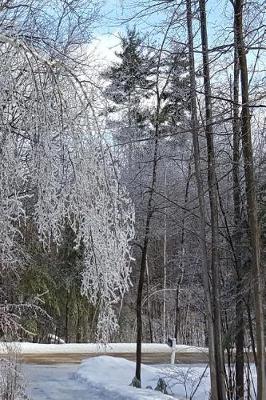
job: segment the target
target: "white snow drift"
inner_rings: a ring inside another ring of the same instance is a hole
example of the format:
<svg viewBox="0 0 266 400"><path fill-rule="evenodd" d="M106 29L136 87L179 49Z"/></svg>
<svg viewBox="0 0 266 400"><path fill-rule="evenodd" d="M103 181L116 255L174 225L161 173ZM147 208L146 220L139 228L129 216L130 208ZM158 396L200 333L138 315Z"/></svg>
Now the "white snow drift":
<svg viewBox="0 0 266 400"><path fill-rule="evenodd" d="M88 386L92 388L99 388L110 393L110 399L115 398L116 400L125 399L130 400L159 399L167 399L171 398L182 399L188 399L193 395L193 400L206 400L209 395L210 384L209 379L209 373L204 365L194 366L169 366L153 367L142 364L142 389L133 388L130 384L135 374L135 363L124 359L107 356L100 356L84 360L78 369L76 376L79 380L87 382ZM163 378L167 385L168 396L161 393L147 388L148 387L155 389L159 378ZM117 392L117 396L113 395Z"/></svg>
<svg viewBox="0 0 266 400"><path fill-rule="evenodd" d="M152 399L154 400L169 399L173 397L165 395L160 392L144 388L148 386L155 388L161 372L156 368L144 365L142 367L142 375L143 389L137 389L131 386L130 385L135 373L135 363L124 359L107 356L99 356L83 361L77 371L77 378L88 383L89 387L93 388L97 387L101 387L104 392L109 394L108 398L119 400L139 400Z"/></svg>

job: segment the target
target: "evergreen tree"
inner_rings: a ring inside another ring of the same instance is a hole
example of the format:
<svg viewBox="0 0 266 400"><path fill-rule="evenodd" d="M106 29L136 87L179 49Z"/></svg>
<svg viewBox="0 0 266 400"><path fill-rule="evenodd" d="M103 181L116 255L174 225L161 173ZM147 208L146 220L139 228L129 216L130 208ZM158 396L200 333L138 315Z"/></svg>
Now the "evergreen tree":
<svg viewBox="0 0 266 400"><path fill-rule="evenodd" d="M131 29L127 29L126 35L121 37L121 51L115 53L119 60L104 75L111 80L111 84L107 90L107 94L115 103L120 104L131 100L131 96L138 97L136 94L145 90L145 95L148 96L147 91L152 87L152 83L149 81L150 69L150 59L149 54L145 49L143 38L138 33L135 28Z"/></svg>
<svg viewBox="0 0 266 400"><path fill-rule="evenodd" d="M186 111L190 110L189 89L189 70L188 72L189 64L186 53L179 47L174 44L171 52L166 55L165 64L168 82L163 98L164 98L165 104L163 108L163 113L171 131L176 128L176 126L187 118Z"/></svg>
<svg viewBox="0 0 266 400"><path fill-rule="evenodd" d="M116 53L118 61L111 66L109 70L104 73L104 77L111 81L106 90L107 97L111 102L109 112L114 113L119 111L123 113L124 124L123 128L127 128L127 133L135 137L138 129L143 129L149 113L144 101L151 96L154 84L152 80L152 73L153 59L151 54L145 46L144 40L138 33L135 28L131 29L127 29L126 35L121 37L121 51ZM117 135L119 139L123 139L123 135Z"/></svg>

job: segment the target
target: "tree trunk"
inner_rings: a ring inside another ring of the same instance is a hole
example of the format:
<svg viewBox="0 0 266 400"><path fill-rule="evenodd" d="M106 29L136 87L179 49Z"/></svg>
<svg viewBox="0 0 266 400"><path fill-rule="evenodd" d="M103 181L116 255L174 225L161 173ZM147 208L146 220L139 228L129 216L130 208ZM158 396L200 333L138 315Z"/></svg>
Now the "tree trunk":
<svg viewBox="0 0 266 400"><path fill-rule="evenodd" d="M265 375L265 349L263 303L263 276L260 264L260 234L257 210L256 188L253 157L253 151L250 119L249 98L249 81L243 27L243 0L235 0L234 6L235 28L235 32L237 40L237 46L239 62L241 82L242 104L242 118L241 133L243 153L245 174L247 209L249 228L249 233L252 262L254 291L256 326L257 367L257 400L261 400L265 399L266 390Z"/></svg>
<svg viewBox="0 0 266 400"><path fill-rule="evenodd" d="M199 0L200 18L203 63L205 104L206 122L205 130L207 143L208 161L208 182L209 200L211 216L211 231L212 235L211 258L212 293L213 320L214 328L215 365L216 369L217 394L219 400L224 400L226 396L225 385L224 353L222 343L222 330L220 304L220 282L219 269L218 246L218 200L217 187L214 144L213 137L214 136L213 129L212 104L211 97L211 87L209 65L208 39L206 15L205 0Z"/></svg>
<svg viewBox="0 0 266 400"><path fill-rule="evenodd" d="M153 338L152 321L151 317L150 300L149 298L150 294L150 280L149 269L148 260L146 257L146 267L147 285L147 303L148 319L149 329L150 339L150 343L153 343Z"/></svg>
<svg viewBox="0 0 266 400"><path fill-rule="evenodd" d="M212 400L218 400L217 385L217 377L215 365L214 336L212 310L211 293L209 277L209 266L206 243L206 226L205 203L202 178L201 175L199 138L198 140L199 131L197 114L196 93L195 67L194 54L192 19L191 0L186 0L186 13L188 37L189 57L190 87L191 117L191 124L193 143L193 150L195 171L197 188L199 201L200 239L202 262L202 267L203 271L202 274L204 289L206 300L206 312L208 324L209 362L210 366L211 388L211 392Z"/></svg>
<svg viewBox="0 0 266 400"><path fill-rule="evenodd" d="M175 320L175 332L174 337L176 338L176 342L178 342L178 338L180 338L180 309L179 302L181 286L183 281L184 275L184 267L185 245L185 225L186 211L185 211L187 204L188 199L189 187L191 176L191 161L189 161L188 177L187 179L185 191L184 206L184 211L182 220L181 237L181 241L180 245L181 249L180 262L180 275L177 283L176 294L176 302L175 309L176 313Z"/></svg>
<svg viewBox="0 0 266 400"><path fill-rule="evenodd" d="M165 211L164 218L164 232L163 253L163 343L166 343L166 295L167 275L167 224L166 213ZM167 177L167 171L165 167L164 176L164 182L165 198L167 195L166 191Z"/></svg>
<svg viewBox="0 0 266 400"><path fill-rule="evenodd" d="M77 316L76 333L76 343L80 343L81 341L81 313L79 300L77 300Z"/></svg>
<svg viewBox="0 0 266 400"><path fill-rule="evenodd" d="M153 159L152 180L150 189L148 202L147 209L147 214L145 227L144 240L142 248L141 256L140 273L137 296L137 306L136 310L137 318L137 336L136 359L136 371L135 376L139 384L141 384L141 359L142 329L142 298L144 282L146 266L146 262L148 249L150 230L150 225L152 216L154 211L152 203L156 182L157 174L158 153L159 139L158 137L159 133L159 127L156 123L155 135L155 139Z"/></svg>
<svg viewBox="0 0 266 400"><path fill-rule="evenodd" d="M69 293L67 289L66 291L66 295L65 312L65 342L68 343L69 339L69 307Z"/></svg>
<svg viewBox="0 0 266 400"><path fill-rule="evenodd" d="M236 272L236 323L236 334L235 338L236 350L236 400L244 400L244 332L245 334L244 323L243 278L243 266L241 260L241 244L242 240L241 227L241 192L239 168L240 164L240 138L241 134L240 129L239 100L239 77L240 73L239 68L239 64L237 48L235 46L234 55L234 71L233 94L233 164L232 168L233 178L233 190L234 212L234 223L235 227L234 238L234 248Z"/></svg>
<svg viewBox="0 0 266 400"><path fill-rule="evenodd" d="M137 337L136 360L136 373L135 375L137 380L141 385L141 360L142 330L142 297L144 282L145 273L146 265L146 261L148 245L148 238L150 222L150 218L148 215L146 223L146 231L143 249L142 250L139 281L137 296L137 306L136 310L137 318Z"/></svg>

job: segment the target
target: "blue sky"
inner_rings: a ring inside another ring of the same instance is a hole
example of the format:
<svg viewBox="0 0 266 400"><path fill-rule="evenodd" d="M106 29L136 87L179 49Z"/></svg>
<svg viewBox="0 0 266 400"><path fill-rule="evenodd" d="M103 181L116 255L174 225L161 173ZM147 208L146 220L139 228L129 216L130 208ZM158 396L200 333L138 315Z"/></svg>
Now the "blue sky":
<svg viewBox="0 0 266 400"><path fill-rule="evenodd" d="M138 4L142 4L155 2L156 0L106 0L102 9L103 16L95 33L96 38L93 44L99 55L104 61L108 63L115 58L114 51L119 49L119 34L125 30L127 24L122 24L121 19L131 16L138 11ZM232 40L232 25L233 9L229 0L207 0L208 25L209 41L209 47L214 47L225 42L230 43ZM163 20L163 12L161 16L157 13L146 19L146 23L136 20L131 22L132 27L135 23L138 30L142 33L149 32L156 23L159 25L159 22ZM265 77L265 55L262 53L255 69L260 72L256 75L260 77ZM216 64L218 69L218 75L224 66L232 61L232 54L229 55L217 60ZM256 51L249 51L248 58L251 70L253 68L254 62L257 58ZM153 39L157 39L159 35L153 32ZM186 35L186 26L183 33ZM176 0L177 4L181 0ZM258 2L262 5L262 0ZM186 40L186 37L180 39Z"/></svg>
<svg viewBox="0 0 266 400"><path fill-rule="evenodd" d="M97 52L106 58L111 60L114 50L118 50L119 46L119 34L125 30L127 25L132 27L135 23L138 30L142 33L153 31L153 40L158 38L157 29L154 33L153 25L160 24L165 17L164 13L159 14L157 13L140 21L137 19L127 24L122 22L122 19L134 15L138 9L137 5L141 2L144 3L151 2L154 0L105 0L102 9L103 16L94 34L96 38L93 44L94 47L97 48ZM224 41L224 27L232 25L226 19L225 14L230 17L232 14L232 7L229 0L208 0L207 4L208 20L209 41L210 47L213 45L217 45L219 41L219 35ZM182 38L182 41L187 39ZM217 31L217 25L219 28Z"/></svg>
<svg viewBox="0 0 266 400"><path fill-rule="evenodd" d="M105 0L103 5L102 12L104 16L102 21L100 25L97 30L101 34L111 33L124 30L126 25L120 22L122 18L126 18L133 15L137 11L138 7L138 3L143 3L146 1L140 0L141 1L127 0ZM232 7L229 0L208 0L207 5L209 29L211 34L214 25L220 25L222 28L223 22L226 23L225 14L230 15L232 12ZM162 15L155 14L149 18L145 18L146 22L142 22L139 27L141 31L141 29L149 29L149 25L155 24L164 18Z"/></svg>

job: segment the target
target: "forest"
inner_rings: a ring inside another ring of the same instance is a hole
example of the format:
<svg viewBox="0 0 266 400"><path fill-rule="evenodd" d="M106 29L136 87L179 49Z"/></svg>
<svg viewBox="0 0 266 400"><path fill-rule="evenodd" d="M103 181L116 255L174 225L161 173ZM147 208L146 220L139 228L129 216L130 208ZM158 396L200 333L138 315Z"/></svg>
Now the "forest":
<svg viewBox="0 0 266 400"><path fill-rule="evenodd" d="M143 343L165 344L170 337L178 344L208 349L211 400L266 400L265 319L266 295L265 285L266 203L266 131L265 28L266 2L262 0L131 0L102 2L95 0L0 0L0 342L60 343L136 343L136 363L132 386L141 387L143 363ZM2 395L0 378L0 400L17 400L21 398ZM256 378L250 391L251 369L255 366ZM0 369L7 366L0 353ZM100 48L99 37L106 47Z"/></svg>

